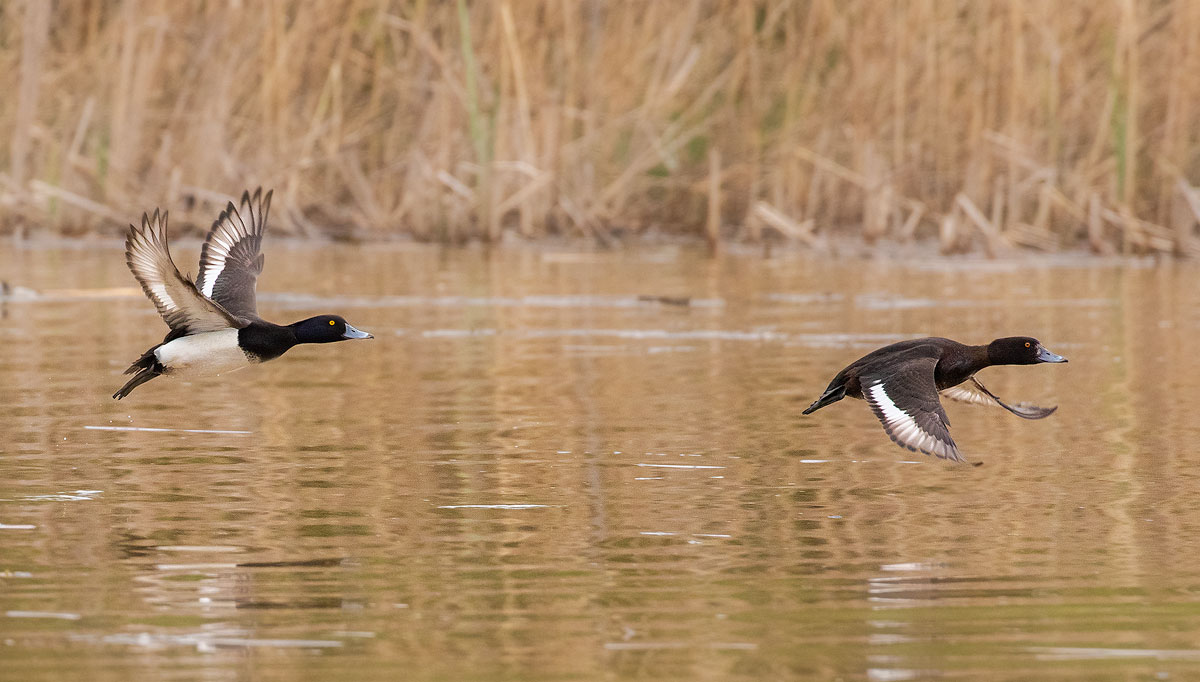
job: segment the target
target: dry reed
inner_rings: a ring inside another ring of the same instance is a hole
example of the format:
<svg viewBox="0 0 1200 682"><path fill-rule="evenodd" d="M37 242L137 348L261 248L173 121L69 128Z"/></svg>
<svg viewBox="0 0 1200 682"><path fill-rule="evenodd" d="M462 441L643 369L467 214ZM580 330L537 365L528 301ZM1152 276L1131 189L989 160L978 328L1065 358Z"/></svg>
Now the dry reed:
<svg viewBox="0 0 1200 682"><path fill-rule="evenodd" d="M943 251L1088 248L1098 251L1200 253L1196 236L1200 201L1200 1L1170 0L951 2L676 0L667 2L547 0L439 1L333 0L317 3L252 0L82 0L60 3L29 0L0 4L0 88L0 120L11 133L0 140L0 214L9 228L67 232L117 230L146 207L166 206L186 224L204 225L227 196L258 184L276 187L276 228L296 233L457 241L566 234L602 241L645 233L688 233L710 241L784 239L819 247L832 235L897 241L937 238Z"/></svg>

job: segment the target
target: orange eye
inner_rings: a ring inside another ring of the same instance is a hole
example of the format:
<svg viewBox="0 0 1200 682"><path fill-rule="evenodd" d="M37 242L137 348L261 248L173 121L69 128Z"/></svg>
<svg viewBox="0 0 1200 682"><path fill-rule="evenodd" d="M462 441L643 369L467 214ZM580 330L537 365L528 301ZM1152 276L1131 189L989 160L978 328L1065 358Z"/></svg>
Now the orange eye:
<svg viewBox="0 0 1200 682"><path fill-rule="evenodd" d="M334 326L336 324L335 320L329 320L329 324L330 326ZM1027 343L1026 345L1028 346L1029 344Z"/></svg>
<svg viewBox="0 0 1200 682"><path fill-rule="evenodd" d="M1029 348L1031 346L1030 342L1026 342L1025 345L1025 347ZM331 323L332 325L332 322Z"/></svg>

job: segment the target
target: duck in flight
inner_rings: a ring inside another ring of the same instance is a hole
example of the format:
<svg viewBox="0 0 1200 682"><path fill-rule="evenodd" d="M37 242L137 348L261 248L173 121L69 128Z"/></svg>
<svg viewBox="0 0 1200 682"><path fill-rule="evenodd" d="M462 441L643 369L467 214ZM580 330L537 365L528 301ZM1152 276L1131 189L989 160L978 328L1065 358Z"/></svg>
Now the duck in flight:
<svg viewBox="0 0 1200 682"><path fill-rule="evenodd" d="M276 358L297 344L373 338L336 315L321 315L284 326L259 318L256 307L256 281L265 264L260 248L273 192L263 195L260 187L253 196L244 191L238 208L231 201L213 224L202 247L199 270L195 283L182 275L173 262L168 249L167 212L143 215L141 229L131 224L126 242L126 261L133 274L170 328L162 343L149 349L125 371L133 376L112 397L119 400L144 383L160 375L177 376L219 374Z"/></svg>
<svg viewBox="0 0 1200 682"><path fill-rule="evenodd" d="M1043 408L1025 403L1009 405L993 394L974 377L977 372L989 366L1068 362L1065 358L1045 349L1038 340L1030 337L1010 337L997 339L986 345L969 346L944 338L935 337L899 342L874 351L847 366L836 375L821 396L802 412L806 415L845 397L865 399L893 441L910 450L960 462L965 461L949 433L949 420L939 400L939 394L949 399L974 404L997 405L1022 418L1041 419L1053 413L1058 407Z"/></svg>

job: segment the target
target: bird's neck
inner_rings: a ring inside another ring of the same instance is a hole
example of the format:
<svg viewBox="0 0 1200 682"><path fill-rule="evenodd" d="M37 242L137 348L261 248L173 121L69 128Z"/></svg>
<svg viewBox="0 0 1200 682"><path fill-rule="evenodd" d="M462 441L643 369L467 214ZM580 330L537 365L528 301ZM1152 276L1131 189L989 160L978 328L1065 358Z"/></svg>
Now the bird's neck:
<svg viewBox="0 0 1200 682"><path fill-rule="evenodd" d="M256 321L239 330L239 345L248 352L253 353L264 360L272 359L281 355L299 342L293 329L288 326L283 326L263 321Z"/></svg>
<svg viewBox="0 0 1200 682"><path fill-rule="evenodd" d="M961 353L954 354L952 362L947 362L951 358L944 358L939 365L939 371L943 377L957 383L965 380L979 371L994 364L988 353L988 346L966 346Z"/></svg>
<svg viewBox="0 0 1200 682"><path fill-rule="evenodd" d="M991 345L980 345L978 346L971 346L969 355L971 363L980 369L997 364L1001 364L998 360L992 357L989 349Z"/></svg>

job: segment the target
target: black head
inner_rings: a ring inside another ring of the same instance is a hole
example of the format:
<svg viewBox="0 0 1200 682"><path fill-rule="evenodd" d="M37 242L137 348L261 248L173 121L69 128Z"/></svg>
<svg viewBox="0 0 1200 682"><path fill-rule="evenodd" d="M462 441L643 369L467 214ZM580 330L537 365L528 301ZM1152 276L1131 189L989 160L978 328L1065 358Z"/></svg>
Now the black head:
<svg viewBox="0 0 1200 682"><path fill-rule="evenodd" d="M336 315L323 315L306 319L290 325L294 332L298 343L325 343L353 339L374 338L371 334L359 330L347 323L345 319Z"/></svg>
<svg viewBox="0 0 1200 682"><path fill-rule="evenodd" d="M1067 362L1067 359L1052 352L1042 346L1038 340L1030 337L1007 337L994 340L988 346L988 358L992 365L1015 365L1045 363L1058 363Z"/></svg>

